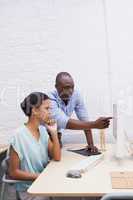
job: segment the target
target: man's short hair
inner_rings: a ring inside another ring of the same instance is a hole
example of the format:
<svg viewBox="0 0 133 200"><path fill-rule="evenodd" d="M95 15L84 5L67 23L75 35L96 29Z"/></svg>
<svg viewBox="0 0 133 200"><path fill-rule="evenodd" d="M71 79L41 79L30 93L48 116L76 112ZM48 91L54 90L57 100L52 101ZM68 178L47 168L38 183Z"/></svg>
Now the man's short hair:
<svg viewBox="0 0 133 200"><path fill-rule="evenodd" d="M65 76L69 76L71 78L73 77L67 72L61 72L57 74L56 79L56 85L60 80L61 78Z"/></svg>

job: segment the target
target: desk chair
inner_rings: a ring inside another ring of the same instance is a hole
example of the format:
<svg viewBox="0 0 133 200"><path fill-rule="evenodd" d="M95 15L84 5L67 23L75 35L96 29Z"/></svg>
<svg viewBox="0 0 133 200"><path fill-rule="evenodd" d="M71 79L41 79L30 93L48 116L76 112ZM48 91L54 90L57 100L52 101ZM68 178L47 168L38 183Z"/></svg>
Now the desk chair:
<svg viewBox="0 0 133 200"><path fill-rule="evenodd" d="M22 182L26 182L22 180L14 180L9 178L7 173L8 167L8 163L9 157L6 157L2 162L1 167L4 173L3 177L2 178L2 183L0 196L0 200L6 200L5 198L5 194L6 184L15 185L15 183ZM20 200L20 199L18 194L15 190L16 200ZM53 200L53 197L50 197L50 200Z"/></svg>
<svg viewBox="0 0 133 200"><path fill-rule="evenodd" d="M112 193L104 195L101 199L102 200L133 200L133 193L124 193L120 192L122 193Z"/></svg>
<svg viewBox="0 0 133 200"><path fill-rule="evenodd" d="M4 173L3 177L2 178L2 184L1 189L0 200L4 200L6 185L7 184L8 184L12 185L13 183L13 185L18 182L24 182L21 180L14 180L9 178L7 173L8 167L8 162L9 158L7 156L2 162L1 166ZM19 200L19 198L17 192L16 193L16 199Z"/></svg>

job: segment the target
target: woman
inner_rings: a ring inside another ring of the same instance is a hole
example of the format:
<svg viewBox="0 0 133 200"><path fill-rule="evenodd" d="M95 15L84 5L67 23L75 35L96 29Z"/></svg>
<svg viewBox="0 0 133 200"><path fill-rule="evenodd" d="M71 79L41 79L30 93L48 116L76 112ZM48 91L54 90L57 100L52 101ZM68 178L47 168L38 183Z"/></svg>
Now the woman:
<svg viewBox="0 0 133 200"><path fill-rule="evenodd" d="M33 196L27 193L27 190L32 183L39 175L44 169L47 165L49 160L49 156L55 160L59 161L61 157L61 153L57 135L57 127L56 123L52 122L50 119L50 102L49 97L45 94L39 92L35 92L26 97L22 103L21 102L21 107L26 116L28 116L28 121L23 126L18 129L12 139L10 147L9 173L9 176L13 179L18 180L22 180L24 181L16 184L16 190L18 195L21 200L30 200L34 199L38 200L47 199L43 197ZM41 126L42 122L46 126Z"/></svg>

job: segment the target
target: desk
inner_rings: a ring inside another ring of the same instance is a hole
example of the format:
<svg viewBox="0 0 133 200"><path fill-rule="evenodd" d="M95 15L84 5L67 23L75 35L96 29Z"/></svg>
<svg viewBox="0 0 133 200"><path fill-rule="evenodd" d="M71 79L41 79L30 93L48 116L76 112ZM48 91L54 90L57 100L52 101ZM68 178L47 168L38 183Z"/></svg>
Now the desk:
<svg viewBox="0 0 133 200"><path fill-rule="evenodd" d="M133 192L133 189L125 190L112 189L111 182L110 172L112 171L129 170L133 171L133 159L129 159L129 158L126 159L121 161L117 161L114 156L114 145L107 145L107 150L104 155L104 159L97 165L82 175L82 178L77 179L67 178L66 176L66 172L75 164L86 157L70 152L68 152L66 146L62 151L62 160L59 162L51 161L50 163L44 170L41 174L34 182L29 189L28 192L34 195L37 194L37 195L52 196L77 196L75 197L81 196L96 197L101 196L107 193L114 192Z"/></svg>

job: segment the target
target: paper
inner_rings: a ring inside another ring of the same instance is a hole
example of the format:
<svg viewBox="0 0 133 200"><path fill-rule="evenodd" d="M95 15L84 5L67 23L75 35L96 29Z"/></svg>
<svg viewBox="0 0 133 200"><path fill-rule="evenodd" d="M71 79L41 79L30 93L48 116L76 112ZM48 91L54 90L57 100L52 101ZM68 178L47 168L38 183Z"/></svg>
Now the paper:
<svg viewBox="0 0 133 200"><path fill-rule="evenodd" d="M113 171L115 172L111 172L111 176L112 188L115 189L133 189L133 171L123 171L119 172Z"/></svg>

